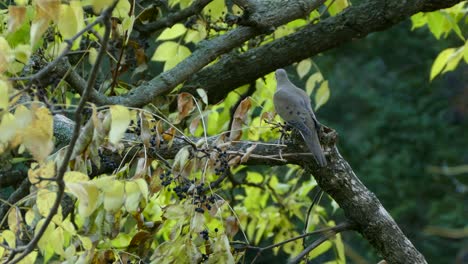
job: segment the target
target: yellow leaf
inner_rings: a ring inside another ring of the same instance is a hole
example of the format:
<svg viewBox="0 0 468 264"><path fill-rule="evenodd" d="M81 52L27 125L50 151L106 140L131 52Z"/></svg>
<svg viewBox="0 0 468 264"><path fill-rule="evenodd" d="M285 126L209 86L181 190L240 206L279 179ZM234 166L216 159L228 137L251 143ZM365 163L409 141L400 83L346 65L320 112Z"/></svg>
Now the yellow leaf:
<svg viewBox="0 0 468 264"><path fill-rule="evenodd" d="M135 181L139 187L141 193L143 197L146 201L148 200L149 190L148 191L148 186L147 182L143 179L137 179Z"/></svg>
<svg viewBox="0 0 468 264"><path fill-rule="evenodd" d="M25 133L26 136L23 139L23 143L24 145L37 161L41 162L45 160L50 153L52 152L54 144L53 143L53 118L48 109L44 107L39 107L41 108L33 109L34 117L30 126L26 128Z"/></svg>
<svg viewBox="0 0 468 264"><path fill-rule="evenodd" d="M8 110L9 102L9 83L6 81L0 79L0 113L5 110Z"/></svg>
<svg viewBox="0 0 468 264"><path fill-rule="evenodd" d="M128 127L131 119L130 112L126 107L118 105L111 105L110 108L111 118L112 118L110 131L109 132L109 142L113 144L117 144L120 141Z"/></svg>
<svg viewBox="0 0 468 264"><path fill-rule="evenodd" d="M61 4L60 15L57 24L59 30L64 39L69 39L73 37L79 30L78 20L72 6L64 4Z"/></svg>
<svg viewBox="0 0 468 264"><path fill-rule="evenodd" d="M446 65L449 58L455 51L457 49L453 48L448 48L439 53L432 66L430 76L430 80L433 80L443 69Z"/></svg>
<svg viewBox="0 0 468 264"><path fill-rule="evenodd" d="M204 22L198 22L197 20L197 24L196 24L191 28L193 29L188 29L186 34L185 35L184 41L187 43L191 42L196 43L197 43L205 39L207 35L206 28L206 26L202 24Z"/></svg>
<svg viewBox="0 0 468 264"><path fill-rule="evenodd" d="M43 164L39 166L37 163L31 166L31 167L28 171L28 178L31 184L36 184L38 188L39 187L42 187L47 185L51 182L45 181L41 181L40 178L47 179L53 178L55 175L55 163L52 161L50 161L45 164Z"/></svg>
<svg viewBox="0 0 468 264"><path fill-rule="evenodd" d="M198 94L202 100L202 101L204 104L208 104L208 98L207 94L205 90L201 88L200 88L196 89L196 90Z"/></svg>
<svg viewBox="0 0 468 264"><path fill-rule="evenodd" d="M157 39L158 40L168 40L173 39L182 35L187 31L186 27L182 24L179 23L174 25L170 28L167 28L161 33Z"/></svg>
<svg viewBox="0 0 468 264"><path fill-rule="evenodd" d="M125 207L127 211L132 213L137 211L138 208L141 195L140 189L137 183L135 182L126 182L125 185Z"/></svg>
<svg viewBox="0 0 468 264"><path fill-rule="evenodd" d="M123 206L124 202L124 184L121 182L117 180L113 180L110 185L103 189L102 190L104 193L104 206L105 210L109 211L114 212L118 211Z"/></svg>
<svg viewBox="0 0 468 264"><path fill-rule="evenodd" d="M211 17L211 21L215 21L223 17L227 12L227 8L224 0L214 0L203 9L203 13L206 15L208 15Z"/></svg>
<svg viewBox="0 0 468 264"><path fill-rule="evenodd" d="M15 248L16 246L16 237L14 233L10 230L4 230L3 232L2 230L1 236L5 241L11 248Z"/></svg>
<svg viewBox="0 0 468 264"><path fill-rule="evenodd" d="M130 1L126 0L119 0L119 1L116 6L112 13L112 16L115 17L122 18L124 19L128 17L131 9ZM111 3L113 2L112 0Z"/></svg>
<svg viewBox="0 0 468 264"><path fill-rule="evenodd" d="M15 233L18 231L21 223L21 214L17 208L13 206L8 214L8 216L7 220L9 229Z"/></svg>
<svg viewBox="0 0 468 264"><path fill-rule="evenodd" d="M312 66L312 63L310 59L305 59L298 63L297 67L297 71L300 78L302 79L310 70Z"/></svg>
<svg viewBox="0 0 468 264"><path fill-rule="evenodd" d="M323 79L323 77L321 73L320 72L316 72L309 77L306 82L306 93L309 95L311 95L316 85L316 83L320 83Z"/></svg>
<svg viewBox="0 0 468 264"><path fill-rule="evenodd" d="M64 180L66 183L83 182L89 181L89 179L88 175L85 174L77 171L67 171L64 176Z"/></svg>
<svg viewBox="0 0 468 264"><path fill-rule="evenodd" d="M89 63L93 65L95 63L97 56L98 53L96 49L94 48L90 48L88 51L89 54L88 59Z"/></svg>
<svg viewBox="0 0 468 264"><path fill-rule="evenodd" d="M7 70L9 63L12 61L13 57L12 59L11 49L7 41L4 37L0 36L0 73L2 73Z"/></svg>
<svg viewBox="0 0 468 264"><path fill-rule="evenodd" d="M91 0L91 4L94 12L97 13L99 13L104 9L108 7L112 4L114 0Z"/></svg>
<svg viewBox="0 0 468 264"><path fill-rule="evenodd" d="M461 46L463 47L458 48L455 52L451 54L447 60L447 62L446 66L442 72L443 73L451 71L455 69L459 63L461 59L462 59L464 54L464 50L465 46Z"/></svg>
<svg viewBox="0 0 468 264"><path fill-rule="evenodd" d="M52 233L50 236L51 245L54 250L54 252L61 256L64 256L65 252L64 253L64 248L65 240L63 230L61 227L57 227Z"/></svg>
<svg viewBox="0 0 468 264"><path fill-rule="evenodd" d="M5 113L1 121L0 126L0 143L7 143L15 136L16 132L15 117L10 113Z"/></svg>
<svg viewBox="0 0 468 264"><path fill-rule="evenodd" d="M83 182L79 183L66 183L66 186L71 194L78 198L79 204L78 211L81 217L87 217L91 215L100 204L99 195L99 190L95 184L87 182Z"/></svg>
<svg viewBox="0 0 468 264"><path fill-rule="evenodd" d="M158 61L165 61L170 60L174 57L180 52L184 53L184 49L189 49L177 43L172 41L167 41L160 44L153 55L151 60Z"/></svg>
<svg viewBox="0 0 468 264"><path fill-rule="evenodd" d="M32 224L35 224L36 213L35 212L33 209L29 209L26 213L25 217L25 221L27 225L31 227L32 226L34 225Z"/></svg>
<svg viewBox="0 0 468 264"><path fill-rule="evenodd" d="M315 110L319 109L319 108L327 102L330 96L330 92L328 84L328 81L324 81L319 88L315 96Z"/></svg>
<svg viewBox="0 0 468 264"><path fill-rule="evenodd" d="M79 236L81 235L78 236L81 241L82 244L84 249L87 250L91 250L93 246L91 239L87 237L83 236Z"/></svg>
<svg viewBox="0 0 468 264"><path fill-rule="evenodd" d="M31 46L25 44L21 44L17 46L16 46L14 50L15 59L20 62L24 63L25 64L27 63L30 57L31 53Z"/></svg>
<svg viewBox="0 0 468 264"><path fill-rule="evenodd" d="M39 213L43 216L46 217L49 213L54 203L57 196L56 192L51 191L45 188L40 188L37 194L37 198L36 203Z"/></svg>

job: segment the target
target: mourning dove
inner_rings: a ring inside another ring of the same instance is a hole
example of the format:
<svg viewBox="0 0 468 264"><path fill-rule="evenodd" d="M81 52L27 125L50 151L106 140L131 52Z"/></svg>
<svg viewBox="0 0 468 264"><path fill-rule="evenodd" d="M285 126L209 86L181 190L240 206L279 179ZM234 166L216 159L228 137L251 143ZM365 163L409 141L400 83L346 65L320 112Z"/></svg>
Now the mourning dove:
<svg viewBox="0 0 468 264"><path fill-rule="evenodd" d="M298 130L302 136L305 142L317 163L321 167L326 166L327 162L321 147L318 136L320 125L317 120L311 107L311 102L309 96L302 90L289 81L286 71L283 69L278 69L275 73L277 84L277 89L274 95L274 106L277 113L290 125Z"/></svg>

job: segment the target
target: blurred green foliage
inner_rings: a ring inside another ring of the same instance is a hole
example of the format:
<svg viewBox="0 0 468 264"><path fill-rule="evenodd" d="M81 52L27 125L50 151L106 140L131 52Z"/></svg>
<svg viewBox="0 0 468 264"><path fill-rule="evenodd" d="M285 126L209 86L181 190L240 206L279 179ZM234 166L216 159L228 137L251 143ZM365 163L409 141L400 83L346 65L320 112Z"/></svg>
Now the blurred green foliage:
<svg viewBox="0 0 468 264"><path fill-rule="evenodd" d="M460 42L455 37L446 41L437 41L426 28L410 31L411 25L407 22L384 32L375 33L314 59L324 75L329 80L332 93L330 100L317 114L321 122L337 130L340 137L339 146L346 158L365 185L374 192L410 239L425 256L429 263L453 263L457 253L467 241L448 239L427 234L422 231L429 225L450 228L466 228L468 196L466 192L458 192L457 187L448 176L431 174L427 170L427 166L454 166L468 163L468 116L463 117L463 113L455 114L454 99L461 96L463 89L467 89L466 65L460 65L457 71L444 75L429 83L429 73L434 59L441 50ZM348 243L363 255L375 259L374 252L366 242L359 239L347 237ZM456 178L461 181L459 174Z"/></svg>

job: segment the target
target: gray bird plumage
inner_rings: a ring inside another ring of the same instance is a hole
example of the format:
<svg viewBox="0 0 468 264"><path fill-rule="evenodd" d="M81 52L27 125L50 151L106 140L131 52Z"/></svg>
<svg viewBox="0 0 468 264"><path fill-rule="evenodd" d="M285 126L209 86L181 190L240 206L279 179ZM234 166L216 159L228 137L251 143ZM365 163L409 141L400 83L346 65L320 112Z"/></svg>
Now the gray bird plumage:
<svg viewBox="0 0 468 264"><path fill-rule="evenodd" d="M317 120L311 107L310 97L302 90L289 81L286 71L283 69L278 69L275 73L277 84L277 89L274 95L274 104L276 112L289 124L300 132L306 144L313 155L314 158L321 167L326 166L327 162L321 147L318 136L320 125Z"/></svg>

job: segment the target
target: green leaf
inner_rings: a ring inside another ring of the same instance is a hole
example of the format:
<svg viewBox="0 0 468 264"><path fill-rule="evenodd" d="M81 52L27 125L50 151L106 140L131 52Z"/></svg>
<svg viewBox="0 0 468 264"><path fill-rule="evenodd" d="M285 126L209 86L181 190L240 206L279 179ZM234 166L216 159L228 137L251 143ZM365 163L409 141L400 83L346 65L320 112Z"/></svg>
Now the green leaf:
<svg viewBox="0 0 468 264"><path fill-rule="evenodd" d="M444 24L446 23L446 19L445 18L440 12L436 11L435 12L427 13L427 19L428 25L430 30L437 39L439 39L444 32Z"/></svg>
<svg viewBox="0 0 468 264"><path fill-rule="evenodd" d="M459 26L455 20L449 13L443 12L443 14L448 22L451 28L461 40L465 40L464 36L463 35Z"/></svg>
<svg viewBox="0 0 468 264"><path fill-rule="evenodd" d="M158 40L168 40L173 39L182 35L187 31L186 27L182 24L179 23L174 25L170 28L166 28L157 39Z"/></svg>
<svg viewBox="0 0 468 264"><path fill-rule="evenodd" d="M411 15L412 26L411 30L413 30L422 27L427 24L427 18L425 14L426 13L420 12L418 13L417 13L412 16Z"/></svg>
<svg viewBox="0 0 468 264"><path fill-rule="evenodd" d="M464 48L465 46L464 51L464 59L467 64L468 62L468 39L465 43Z"/></svg>
<svg viewBox="0 0 468 264"><path fill-rule="evenodd" d="M456 49L454 48L448 48L439 53L439 54L435 60L431 68L430 78L431 82L443 69L446 65L450 56L454 53Z"/></svg>
<svg viewBox="0 0 468 264"><path fill-rule="evenodd" d="M329 8L328 9L331 16L333 16L339 13L343 10L349 6L349 4L347 0L328 0L326 4Z"/></svg>
<svg viewBox="0 0 468 264"><path fill-rule="evenodd" d="M328 84L328 81L324 81L319 88L315 96L315 111L318 109L327 102L330 96L330 92Z"/></svg>
<svg viewBox="0 0 468 264"><path fill-rule="evenodd" d="M443 73L454 70L457 66L460 61L463 57L464 53L464 50L465 46L461 46L463 47L458 48L455 52L450 55L447 61L447 65L446 66L442 72Z"/></svg>

